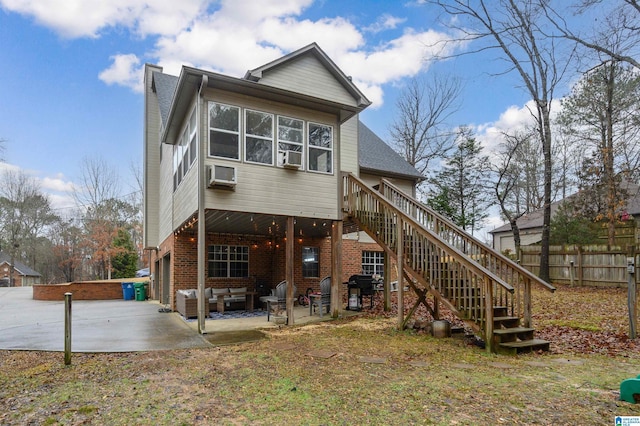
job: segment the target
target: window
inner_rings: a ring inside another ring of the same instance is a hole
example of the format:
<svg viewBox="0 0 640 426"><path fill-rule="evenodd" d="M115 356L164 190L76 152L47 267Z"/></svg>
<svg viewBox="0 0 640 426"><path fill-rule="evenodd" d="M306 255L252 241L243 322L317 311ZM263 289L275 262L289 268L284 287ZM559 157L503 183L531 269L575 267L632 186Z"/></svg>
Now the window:
<svg viewBox="0 0 640 426"><path fill-rule="evenodd" d="M188 122L183 130L180 139L173 148L173 160L174 182L174 191L175 191L195 160L197 153L196 141L197 129L196 124L197 122L195 108L191 114Z"/></svg>
<svg viewBox="0 0 640 426"><path fill-rule="evenodd" d="M315 247L302 247L302 273L304 278L319 278L319 248Z"/></svg>
<svg viewBox="0 0 640 426"><path fill-rule="evenodd" d="M326 173L332 173L333 128L330 126L312 123L309 123L308 137L309 151L309 157L308 162L310 170Z"/></svg>
<svg viewBox="0 0 640 426"><path fill-rule="evenodd" d="M209 246L208 255L208 276L218 278L249 277L249 246L243 246L213 245Z"/></svg>
<svg viewBox="0 0 640 426"><path fill-rule="evenodd" d="M273 165L273 115L261 112L249 110L245 110L245 161L255 163Z"/></svg>
<svg viewBox="0 0 640 426"><path fill-rule="evenodd" d="M240 139L240 108L211 102L209 104L209 155L213 156L239 160L240 158L240 149L239 145Z"/></svg>
<svg viewBox="0 0 640 426"><path fill-rule="evenodd" d="M370 275L383 275L384 271L384 257L383 252L369 251L362 251L362 270L363 274Z"/></svg>
<svg viewBox="0 0 640 426"><path fill-rule="evenodd" d="M283 152L290 151L303 152L304 134L304 122L301 120L278 116L278 153L280 154L278 157L278 165L282 166L283 162Z"/></svg>

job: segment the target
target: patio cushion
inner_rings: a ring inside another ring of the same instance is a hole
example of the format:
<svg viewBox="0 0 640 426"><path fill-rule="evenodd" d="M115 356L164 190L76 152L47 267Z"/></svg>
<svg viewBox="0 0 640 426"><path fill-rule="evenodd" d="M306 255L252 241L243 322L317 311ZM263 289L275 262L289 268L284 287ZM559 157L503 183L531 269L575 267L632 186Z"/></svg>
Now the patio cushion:
<svg viewBox="0 0 640 426"><path fill-rule="evenodd" d="M212 297L212 288L206 288L205 291L205 298L209 299L210 298Z"/></svg>
<svg viewBox="0 0 640 426"><path fill-rule="evenodd" d="M228 288L211 288L211 294L209 298L210 302L216 302L217 300L217 295L224 294L228 294L229 291Z"/></svg>

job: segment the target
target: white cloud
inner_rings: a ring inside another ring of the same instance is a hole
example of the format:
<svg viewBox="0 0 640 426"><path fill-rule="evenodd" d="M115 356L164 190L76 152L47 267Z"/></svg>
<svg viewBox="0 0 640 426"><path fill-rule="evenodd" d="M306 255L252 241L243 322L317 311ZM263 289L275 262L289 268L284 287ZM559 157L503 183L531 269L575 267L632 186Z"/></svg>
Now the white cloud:
<svg viewBox="0 0 640 426"><path fill-rule="evenodd" d="M183 64L202 68L240 77L248 70L262 65L312 42L317 42L346 74L352 76L376 107L383 103L383 85L405 78L415 76L428 66L427 59L438 53L450 54L460 44L442 45L442 41L449 38L446 34L433 31L420 32L406 27L401 36L376 46L367 45L365 33L398 28L406 19L383 13L371 26L359 28L351 21L343 17L325 17L314 20L301 18L303 13L315 0L261 0L258 7L256 2L229 0L183 0L179 2L169 2L165 0L112 0L97 2L78 0L0 0L0 5L7 10L33 17L36 21L66 37L99 37L101 33L111 29L124 29L144 39L149 39L155 43L152 50L138 55L121 53L112 55L112 64L98 75L107 84L118 84L140 92L142 88L142 60L159 63L169 73L178 74Z"/></svg>
<svg viewBox="0 0 640 426"><path fill-rule="evenodd" d="M43 189L47 191L66 192L70 193L75 189L75 185L70 180L65 180L63 174L59 174L54 177L45 177L40 179L41 184Z"/></svg>
<svg viewBox="0 0 640 426"><path fill-rule="evenodd" d="M118 84L128 87L139 93L143 93L143 73L140 59L136 55L130 54L124 55L120 54L110 57L113 61L112 65L99 74L99 79L109 85Z"/></svg>
<svg viewBox="0 0 640 426"><path fill-rule="evenodd" d="M0 4L4 9L32 17L40 24L53 30L64 37L70 38L85 37L98 37L100 32L111 27L125 27L143 36L151 34L162 34L184 28L203 10L208 1L204 0L184 0L173 2L162 0L116 0L102 1L68 0L0 0Z"/></svg>
<svg viewBox="0 0 640 426"><path fill-rule="evenodd" d="M380 16L376 22L364 28L365 31L375 33L391 29L395 29L400 24L404 23L406 20L406 18L395 17L389 14L384 14Z"/></svg>
<svg viewBox="0 0 640 426"><path fill-rule="evenodd" d="M501 114L495 122L481 124L475 127L476 134L483 145L488 152L494 152L503 141L503 134L506 133L512 134L517 131L525 130L528 127L536 126L536 122L534 116L536 113L535 103L531 100L522 106L511 105ZM551 105L552 119L561 107L560 100L554 100Z"/></svg>

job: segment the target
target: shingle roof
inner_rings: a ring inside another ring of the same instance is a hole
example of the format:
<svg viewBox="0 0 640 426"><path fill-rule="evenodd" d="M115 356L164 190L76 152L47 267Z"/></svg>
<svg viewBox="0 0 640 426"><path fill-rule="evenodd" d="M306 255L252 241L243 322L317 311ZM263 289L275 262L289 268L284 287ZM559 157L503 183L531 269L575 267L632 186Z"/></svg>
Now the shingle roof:
<svg viewBox="0 0 640 426"><path fill-rule="evenodd" d="M163 124L166 125L168 118L171 105L178 81L178 77L158 72L153 72L153 78L154 84L158 99L159 107Z"/></svg>
<svg viewBox="0 0 640 426"><path fill-rule="evenodd" d="M13 263L14 265L14 269L18 271L21 275L26 276L41 276L41 274L27 266L15 259ZM0 252L0 263L6 263L11 265L11 257L3 252Z"/></svg>
<svg viewBox="0 0 640 426"><path fill-rule="evenodd" d="M640 215L640 193L639 186L634 183L626 182L621 185L627 190L629 197L626 202L625 210L630 214L634 216ZM543 219L544 209L539 209L521 217L517 221L518 228L522 230L536 228L542 228L543 224ZM491 234L503 232L511 232L511 225L507 223L489 232ZM551 203L551 217L553 218L559 206L565 200L562 200ZM569 200L577 194L572 194L565 199Z"/></svg>
<svg viewBox="0 0 640 426"><path fill-rule="evenodd" d="M376 173L383 173L420 180L425 178L412 166L363 123L359 121L359 128L358 132L359 138L359 168Z"/></svg>

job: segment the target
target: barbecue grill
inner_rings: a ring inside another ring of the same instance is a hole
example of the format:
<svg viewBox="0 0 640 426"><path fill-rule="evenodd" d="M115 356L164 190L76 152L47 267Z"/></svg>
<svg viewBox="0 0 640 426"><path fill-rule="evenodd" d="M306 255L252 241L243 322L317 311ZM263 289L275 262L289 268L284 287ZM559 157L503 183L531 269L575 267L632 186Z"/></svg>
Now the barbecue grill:
<svg viewBox="0 0 640 426"><path fill-rule="evenodd" d="M358 297L358 308L353 309L347 304L347 310L361 310L363 305L362 296L370 296L370 308L373 308L374 285L373 278L371 275L365 275L359 274L357 275L352 275L347 282L348 288L348 297L349 299L353 293Z"/></svg>

